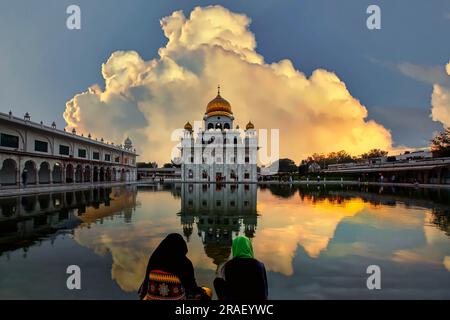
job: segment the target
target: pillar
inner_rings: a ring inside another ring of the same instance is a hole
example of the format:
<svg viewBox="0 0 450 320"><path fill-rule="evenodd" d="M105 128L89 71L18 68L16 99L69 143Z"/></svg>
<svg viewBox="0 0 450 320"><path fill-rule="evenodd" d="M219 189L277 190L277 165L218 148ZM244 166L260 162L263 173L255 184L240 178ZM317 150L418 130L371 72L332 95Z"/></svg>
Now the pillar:
<svg viewBox="0 0 450 320"><path fill-rule="evenodd" d="M36 185L39 185L39 173L40 165L38 170L38 167L37 163L35 163L35 181Z"/></svg>

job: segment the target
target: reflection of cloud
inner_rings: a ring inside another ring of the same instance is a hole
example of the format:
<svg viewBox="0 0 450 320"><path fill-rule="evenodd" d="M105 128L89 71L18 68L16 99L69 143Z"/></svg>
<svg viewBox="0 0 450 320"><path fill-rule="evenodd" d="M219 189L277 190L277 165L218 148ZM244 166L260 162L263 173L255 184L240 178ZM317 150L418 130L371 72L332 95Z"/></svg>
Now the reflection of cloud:
<svg viewBox="0 0 450 320"><path fill-rule="evenodd" d="M111 252L112 260L111 276L125 292L136 292L142 282L149 256L167 234L174 232L180 232L180 222L175 213L179 211L179 200L174 201L170 193L162 192L155 193L139 192L138 198L142 205L133 212L132 224L115 222L110 220L105 221L101 224L94 224L88 229L85 224L74 230L74 239L82 245L91 249L100 256ZM189 257L195 266L200 266L204 269L215 270L214 264L205 254L200 238L193 236L189 244ZM100 216L105 217L105 215L93 209L81 217L90 223L94 222ZM111 207L117 208L117 204L124 203L120 197L117 201L111 201ZM98 211L103 213L102 208Z"/></svg>
<svg viewBox="0 0 450 320"><path fill-rule="evenodd" d="M439 237L444 241L448 241L442 232L431 226L424 227L424 220L428 217L423 209L398 204L394 207L388 206L374 206L358 198L344 199L338 202L328 199L321 199L313 201L307 197L301 198L280 199L273 196L268 192L260 192L258 206L263 216L256 236L255 247L255 252L266 264L269 270L289 275L293 273L292 261L297 250L297 246L301 246L309 257L319 259L324 255L334 258L355 255L380 259L390 259L397 262L422 261L434 262L442 257L430 257L430 253L424 251L416 252L410 251L426 241ZM439 255L441 251L431 250L434 254Z"/></svg>
<svg viewBox="0 0 450 320"><path fill-rule="evenodd" d="M450 249L448 246L448 238L444 232L432 225L427 224L433 219L431 212L425 212L424 220L422 224L426 242L421 245L402 250L396 251L393 256L394 261L406 263L422 263L439 265L442 263L442 259L443 254L450 253Z"/></svg>
<svg viewBox="0 0 450 320"><path fill-rule="evenodd" d="M379 264L385 272L383 283L389 284L380 295L387 298L413 297L423 295L423 288L446 279L450 265L450 253L449 240L445 233L429 223L432 217L429 209L398 203L394 206L376 205L354 198L297 196L286 199L275 196L268 190L260 190L258 197L258 210L261 215L255 237L252 241L255 249L256 258L264 262L268 270L271 297L282 298L312 298L335 297L375 298L365 287L365 268L370 264ZM141 283L149 256L164 237L171 232L181 232L180 217L174 214L180 210L180 202L168 192L140 192L137 199L142 205L133 212L132 223L121 223L119 214L114 215L114 220L104 218L102 223L91 223L90 229L84 224L74 230L74 240L100 255L111 254L112 261L111 276L123 291L135 292ZM201 239L195 229L190 239L188 256L193 262L199 284L211 286L216 268L211 258L206 255ZM448 290L444 287L435 286L427 292L427 296L448 295ZM425 286L422 282L410 283L410 277L417 279L418 274L430 274ZM86 214L85 221L91 221L95 211Z"/></svg>
<svg viewBox="0 0 450 320"><path fill-rule="evenodd" d="M167 161L173 146L169 141L172 130L183 127L185 122L201 119L207 102L214 97L216 84L221 83L223 87L223 94L232 104L234 113L243 126L249 119L259 128L280 128L280 153L297 161L314 152L328 152L344 149L353 154L359 154L373 148L391 149L391 135L384 127L372 120L367 120L367 109L348 91L344 82L334 73L321 69L314 70L310 77L295 68L289 59L268 64L256 50L255 36L249 29L250 19L244 15L234 13L220 6L212 6L204 8L196 7L187 18L180 10L162 19L161 25L168 42L159 52L159 58L147 62L135 51L115 51L101 68L106 87L93 86L85 92L75 95L66 105L64 117L69 127L77 127L79 133L91 130L93 134L121 141L128 135L132 136L144 160ZM299 132L308 132L308 139L298 139Z"/></svg>
<svg viewBox="0 0 450 320"><path fill-rule="evenodd" d="M306 198L302 201L298 198L282 199L276 199L266 192L261 192L260 198L264 205L258 203L258 207L263 213L264 217L256 235L255 250L260 258L265 262L269 270L289 275L293 274L292 261L298 245L302 246L310 257L318 257L327 246L341 220L347 217L351 217L362 211L367 205L360 199L345 200L340 204L334 203L327 199L318 201L314 203Z"/></svg>
<svg viewBox="0 0 450 320"><path fill-rule="evenodd" d="M446 269L450 272L450 256L445 256L443 263Z"/></svg>

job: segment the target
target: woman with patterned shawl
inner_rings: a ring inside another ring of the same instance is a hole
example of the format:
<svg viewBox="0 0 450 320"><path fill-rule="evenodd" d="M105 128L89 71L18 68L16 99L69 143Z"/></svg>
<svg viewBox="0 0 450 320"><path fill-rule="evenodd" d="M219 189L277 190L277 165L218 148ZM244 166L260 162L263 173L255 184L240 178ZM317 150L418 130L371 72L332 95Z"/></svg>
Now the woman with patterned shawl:
<svg viewBox="0 0 450 320"><path fill-rule="evenodd" d="M207 288L202 288L198 286L195 279L194 270L192 263L186 256L188 249L185 241L181 235L176 233L171 233L165 238L154 251L149 260L144 280L139 290L139 295L142 300L169 300L192 299L210 299L211 295L211 290Z"/></svg>

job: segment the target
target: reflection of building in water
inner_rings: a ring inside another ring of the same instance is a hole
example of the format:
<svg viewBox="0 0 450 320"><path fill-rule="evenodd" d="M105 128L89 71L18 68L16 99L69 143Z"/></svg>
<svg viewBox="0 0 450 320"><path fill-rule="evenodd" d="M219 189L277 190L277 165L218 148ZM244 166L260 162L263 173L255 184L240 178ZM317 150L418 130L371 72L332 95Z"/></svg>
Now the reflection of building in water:
<svg viewBox="0 0 450 320"><path fill-rule="evenodd" d="M72 229L83 223L88 224L118 215L123 216L125 222L130 221L132 212L136 205L136 185L117 188L93 188L82 190L54 193L45 193L4 198L0 198L0 253L21 247L25 248L45 237L51 237L60 229Z"/></svg>
<svg viewBox="0 0 450 320"><path fill-rule="evenodd" d="M231 251L232 238L240 233L242 233L251 238L255 236L257 221L257 211L256 204L257 184L182 184L182 196L180 217L184 235L188 241L193 232L194 224L197 224L198 234L204 244L206 253L209 257L213 259L215 264L219 265L228 259Z"/></svg>

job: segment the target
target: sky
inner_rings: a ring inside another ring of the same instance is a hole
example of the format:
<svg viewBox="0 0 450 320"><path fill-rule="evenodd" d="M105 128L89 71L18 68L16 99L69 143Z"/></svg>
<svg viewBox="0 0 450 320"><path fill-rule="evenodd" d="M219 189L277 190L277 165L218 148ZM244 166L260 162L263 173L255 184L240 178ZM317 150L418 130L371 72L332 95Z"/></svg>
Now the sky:
<svg viewBox="0 0 450 320"><path fill-rule="evenodd" d="M314 152L329 152L345 149L355 155L376 146L395 151L426 146L435 133L450 124L450 82L446 67L450 59L450 2L442 0L422 1L301 0L291 1L55 1L18 1L0 2L0 111L21 116L29 111L34 121L56 122L58 127L76 127L78 132L88 132L119 144L129 135L135 143L143 161L166 161L173 145L169 138L171 132L188 121L201 120L207 102L214 97L217 84L221 83L223 96L230 101L238 124L243 125L250 120L259 128L280 128L281 156L288 156L297 161ZM67 30L66 25L66 7L76 3L81 9L81 30ZM381 9L381 30L370 30L366 27L367 7L376 3Z"/></svg>

